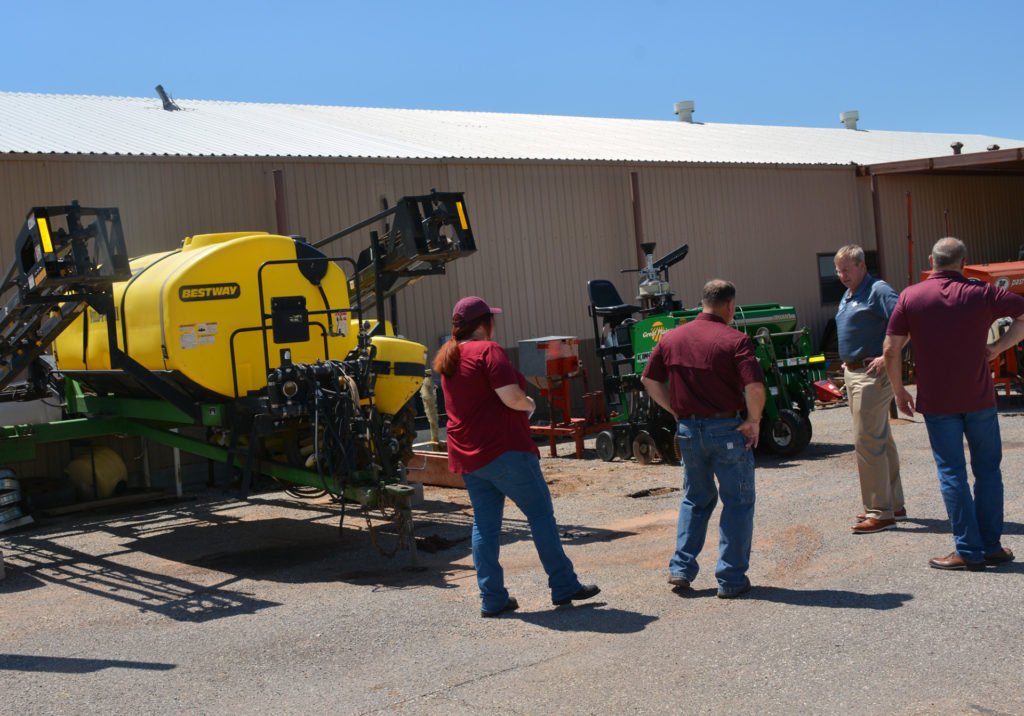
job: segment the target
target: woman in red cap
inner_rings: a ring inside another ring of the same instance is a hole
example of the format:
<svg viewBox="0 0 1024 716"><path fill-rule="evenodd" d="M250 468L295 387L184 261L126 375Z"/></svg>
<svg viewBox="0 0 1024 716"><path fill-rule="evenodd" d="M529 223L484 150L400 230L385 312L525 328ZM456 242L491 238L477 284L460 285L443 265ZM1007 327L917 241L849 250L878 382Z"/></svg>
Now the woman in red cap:
<svg viewBox="0 0 1024 716"><path fill-rule="evenodd" d="M482 600L481 615L489 618L518 609L518 602L507 593L499 558L499 541L505 498L510 498L527 518L538 554L547 574L554 604L561 605L590 598L601 592L597 585L583 585L577 578L571 561L564 553L554 516L551 496L540 469L539 452L529 432L529 418L537 406L524 391L526 380L512 365L502 347L492 340L495 316L502 309L489 306L483 299L472 295L458 301L453 310L451 339L439 350L432 367L440 375L448 419L447 438L450 471L463 476L474 511L472 550Z"/></svg>

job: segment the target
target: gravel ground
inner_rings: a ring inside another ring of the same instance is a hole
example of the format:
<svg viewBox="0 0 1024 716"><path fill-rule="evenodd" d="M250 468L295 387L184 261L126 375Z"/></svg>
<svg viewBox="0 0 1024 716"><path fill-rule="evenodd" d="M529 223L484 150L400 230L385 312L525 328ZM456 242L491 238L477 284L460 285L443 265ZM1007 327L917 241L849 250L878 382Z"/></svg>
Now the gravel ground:
<svg viewBox="0 0 1024 716"><path fill-rule="evenodd" d="M830 714L842 711L900 714L1022 714L1023 561L978 573L933 571L926 562L953 549L921 418L894 423L910 516L896 531L856 537L849 532L860 502L846 408L840 407L814 412L814 442L798 460L760 459L751 594L733 601L715 599L716 513L693 592L680 597L666 583L682 474L679 467L557 458L543 460L569 553L584 581L596 581L604 591L590 604L554 608L521 514L510 506L502 555L507 583L522 605L520 611L498 619L481 620L469 549L471 514L463 491L429 487L416 513L420 569L410 569L408 551L387 560L373 549L364 517L351 510L340 533L336 508L268 492L245 503L215 491L134 511L63 518L0 539L8 570L0 589L0 713L211 714L374 713L380 711L457 714L620 713ZM1006 544L1024 556L1024 403L1010 398L1001 405L1006 491ZM380 547L394 546L394 535L381 532Z"/></svg>

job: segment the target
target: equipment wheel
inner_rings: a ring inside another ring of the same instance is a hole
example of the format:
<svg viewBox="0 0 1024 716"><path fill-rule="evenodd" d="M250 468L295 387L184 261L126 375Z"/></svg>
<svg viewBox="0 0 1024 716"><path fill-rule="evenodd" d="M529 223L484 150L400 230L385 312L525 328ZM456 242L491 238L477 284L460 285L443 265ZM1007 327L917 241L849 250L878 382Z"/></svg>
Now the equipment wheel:
<svg viewBox="0 0 1024 716"><path fill-rule="evenodd" d="M634 439L632 445L632 454L639 464L646 465L652 463L657 453L657 449L654 440L648 432L644 431L640 431Z"/></svg>
<svg viewBox="0 0 1024 716"><path fill-rule="evenodd" d="M807 433L807 442L809 443L812 436L812 426L809 415L813 408L813 403L806 394L799 393L794 396L793 401L793 412L800 416L805 425Z"/></svg>
<svg viewBox="0 0 1024 716"><path fill-rule="evenodd" d="M606 430L599 433L596 438L596 451L599 457L602 461L609 462L613 461L616 455L615 434L610 430Z"/></svg>
<svg viewBox="0 0 1024 716"><path fill-rule="evenodd" d="M792 410L785 409L780 411L779 417L774 421L763 421L761 430L760 441L771 453L788 457L798 454L809 444L811 435L811 426L808 418Z"/></svg>

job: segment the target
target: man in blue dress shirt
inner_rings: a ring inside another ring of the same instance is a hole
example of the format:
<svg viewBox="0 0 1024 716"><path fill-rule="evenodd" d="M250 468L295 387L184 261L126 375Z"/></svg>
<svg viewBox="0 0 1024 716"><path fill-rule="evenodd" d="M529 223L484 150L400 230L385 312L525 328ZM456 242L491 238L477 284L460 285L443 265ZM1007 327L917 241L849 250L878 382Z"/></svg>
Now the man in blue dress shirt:
<svg viewBox="0 0 1024 716"><path fill-rule="evenodd" d="M870 534L895 528L897 520L906 518L898 454L889 424L889 411L893 390L886 372L882 349L888 322L899 296L890 285L868 273L862 247L848 244L840 249L834 257L837 275L847 290L840 303L836 318L839 352L844 365L844 379L854 424L854 437L863 508L851 530L856 534Z"/></svg>

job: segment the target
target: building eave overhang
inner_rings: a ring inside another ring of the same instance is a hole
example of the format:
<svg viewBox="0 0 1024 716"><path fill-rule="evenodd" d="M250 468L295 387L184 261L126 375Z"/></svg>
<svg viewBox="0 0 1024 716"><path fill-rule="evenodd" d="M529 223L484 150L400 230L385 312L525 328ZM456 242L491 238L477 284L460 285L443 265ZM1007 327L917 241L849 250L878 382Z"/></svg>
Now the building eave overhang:
<svg viewBox="0 0 1024 716"><path fill-rule="evenodd" d="M859 176L903 175L918 174L953 175L1024 175L1024 148L1009 148L989 151L865 165L858 165L857 172Z"/></svg>

